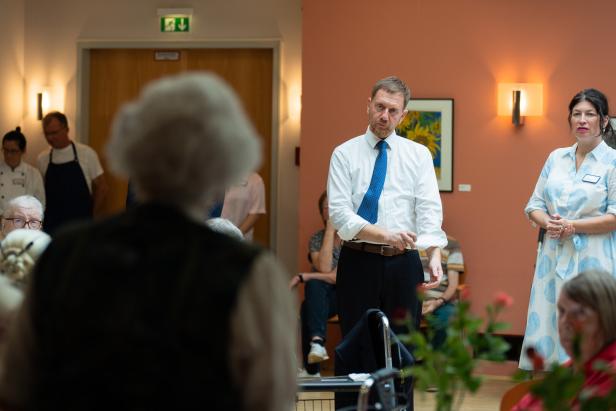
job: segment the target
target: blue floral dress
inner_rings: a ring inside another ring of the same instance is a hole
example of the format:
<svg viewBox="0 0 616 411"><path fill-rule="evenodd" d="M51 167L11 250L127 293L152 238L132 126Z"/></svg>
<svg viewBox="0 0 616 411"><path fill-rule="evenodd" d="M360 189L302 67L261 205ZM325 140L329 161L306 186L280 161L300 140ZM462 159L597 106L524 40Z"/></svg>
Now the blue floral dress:
<svg viewBox="0 0 616 411"><path fill-rule="evenodd" d="M525 353L529 346L534 347L546 360L546 365L555 362L564 362L569 359L559 342L557 326L557 310L556 303L562 284L579 273L590 270L606 271L616 276L615 258L616 254L616 232L601 234L576 234L569 238L561 240L550 238L546 235L538 254L528 309L527 322L520 360L520 369L532 369L532 365ZM571 147L557 149L550 154L544 166L534 191L525 209L527 215L534 210L542 210L551 215L558 214L565 219L573 220L610 214L616 214L616 152L602 141L592 152L588 153L580 168L576 171L576 144Z"/></svg>

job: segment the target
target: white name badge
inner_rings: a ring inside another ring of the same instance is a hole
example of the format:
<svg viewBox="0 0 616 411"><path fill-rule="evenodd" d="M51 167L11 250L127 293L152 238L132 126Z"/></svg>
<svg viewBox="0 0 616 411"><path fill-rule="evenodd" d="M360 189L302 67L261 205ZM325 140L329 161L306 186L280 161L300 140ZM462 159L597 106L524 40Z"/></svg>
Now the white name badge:
<svg viewBox="0 0 616 411"><path fill-rule="evenodd" d="M590 183L595 184L599 181L601 177L599 176L594 175L590 174L586 174L581 181Z"/></svg>

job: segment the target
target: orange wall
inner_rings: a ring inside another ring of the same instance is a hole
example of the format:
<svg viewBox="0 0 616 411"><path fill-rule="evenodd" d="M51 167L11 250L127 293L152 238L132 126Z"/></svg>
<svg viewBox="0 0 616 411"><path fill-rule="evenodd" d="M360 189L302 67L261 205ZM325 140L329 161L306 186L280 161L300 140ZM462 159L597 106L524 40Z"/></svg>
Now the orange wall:
<svg viewBox="0 0 616 411"><path fill-rule="evenodd" d="M307 270L306 254L308 237L321 225L315 202L325 186L330 155L334 147L351 137L363 133L367 125L366 106L370 88L377 79L395 73L408 83L415 98L454 98L454 193L442 193L446 231L460 240L469 273L467 278L474 307L479 312L500 289L514 296L515 304L504 318L512 323L511 334L523 334L536 250L536 231L527 222L523 210L548 153L554 148L572 144L566 121L568 102L575 93L585 87L597 87L611 97L616 109L616 56L613 52L615 1L580 1L404 0L375 2L371 0L303 0L303 79L298 253L301 270ZM525 126L515 130L508 118L496 116L496 88L498 82L540 82L544 84L544 117L527 118ZM460 183L472 185L472 192L457 192Z"/></svg>

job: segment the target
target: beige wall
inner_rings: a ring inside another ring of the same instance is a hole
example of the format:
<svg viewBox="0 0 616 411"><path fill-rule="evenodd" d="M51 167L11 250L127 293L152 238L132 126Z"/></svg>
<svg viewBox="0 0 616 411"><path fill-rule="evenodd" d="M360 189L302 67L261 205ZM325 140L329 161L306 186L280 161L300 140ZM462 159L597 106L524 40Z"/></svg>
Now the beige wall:
<svg viewBox="0 0 616 411"><path fill-rule="evenodd" d="M160 3L149 0L106 0L102 1L84 0L26 0L24 21L25 31L25 56L24 89L28 99L23 120L32 148L29 159L46 147L38 122L34 116L34 94L43 86L48 86L55 95L57 108L64 109L73 125L72 131L78 130L81 118L77 118L77 42L81 40L110 41L202 41L272 39L281 39L281 71L280 122L277 160L278 164L277 183L277 237L278 241L277 254L291 271L296 270L297 230L297 187L298 171L293 162L294 147L299 144L299 119L288 115L289 91L299 98L301 90L301 0L279 0L169 1ZM173 7L194 8L191 33L160 33L157 12L158 7L167 8ZM73 136L79 140L87 141L87 136Z"/></svg>
<svg viewBox="0 0 616 411"><path fill-rule="evenodd" d="M523 211L548 154L554 148L574 144L567 127L567 105L574 94L584 87L597 87L611 97L613 114L616 107L616 57L610 45L614 36L615 2L590 0L582 4L573 0L552 1L436 0L389 0L381 3L365 0L315 0L303 2L303 105L301 138L302 152L300 175L299 248L300 264L306 269L305 257L309 235L321 225L315 203L325 184L329 160L333 148L348 138L363 133L367 127L366 106L371 86L379 78L393 74L399 75L409 83L415 97L455 99L454 141L454 193L442 193L446 231L460 240L467 265L471 297L475 310L480 312L500 289L513 295L516 303L504 318L512 323L511 334L523 333L536 253L537 231L528 224ZM539 82L545 84L544 117L527 119L523 127L515 130L509 118L496 116L496 90L498 82ZM472 192L458 192L457 184L472 184Z"/></svg>
<svg viewBox="0 0 616 411"><path fill-rule="evenodd" d="M0 66L0 137L22 123L23 102L24 44L24 0L0 0L0 49L3 57Z"/></svg>

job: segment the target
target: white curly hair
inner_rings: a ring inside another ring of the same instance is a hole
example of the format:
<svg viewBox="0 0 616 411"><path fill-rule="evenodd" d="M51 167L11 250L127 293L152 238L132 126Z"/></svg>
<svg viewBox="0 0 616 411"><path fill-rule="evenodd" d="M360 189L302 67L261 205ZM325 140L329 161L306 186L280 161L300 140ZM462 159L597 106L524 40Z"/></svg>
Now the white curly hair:
<svg viewBox="0 0 616 411"><path fill-rule="evenodd" d="M16 283L23 282L31 271L35 263L46 248L51 240L50 236L42 231L25 229L17 229L12 231L4 238L0 244L0 273Z"/></svg>
<svg viewBox="0 0 616 411"><path fill-rule="evenodd" d="M107 146L107 156L112 170L131 179L141 200L168 203L184 208L206 209L229 186L257 168L261 159L259 139L233 91L223 80L210 73L187 73L160 79L148 85L137 100L124 106L115 119L110 140Z"/></svg>

